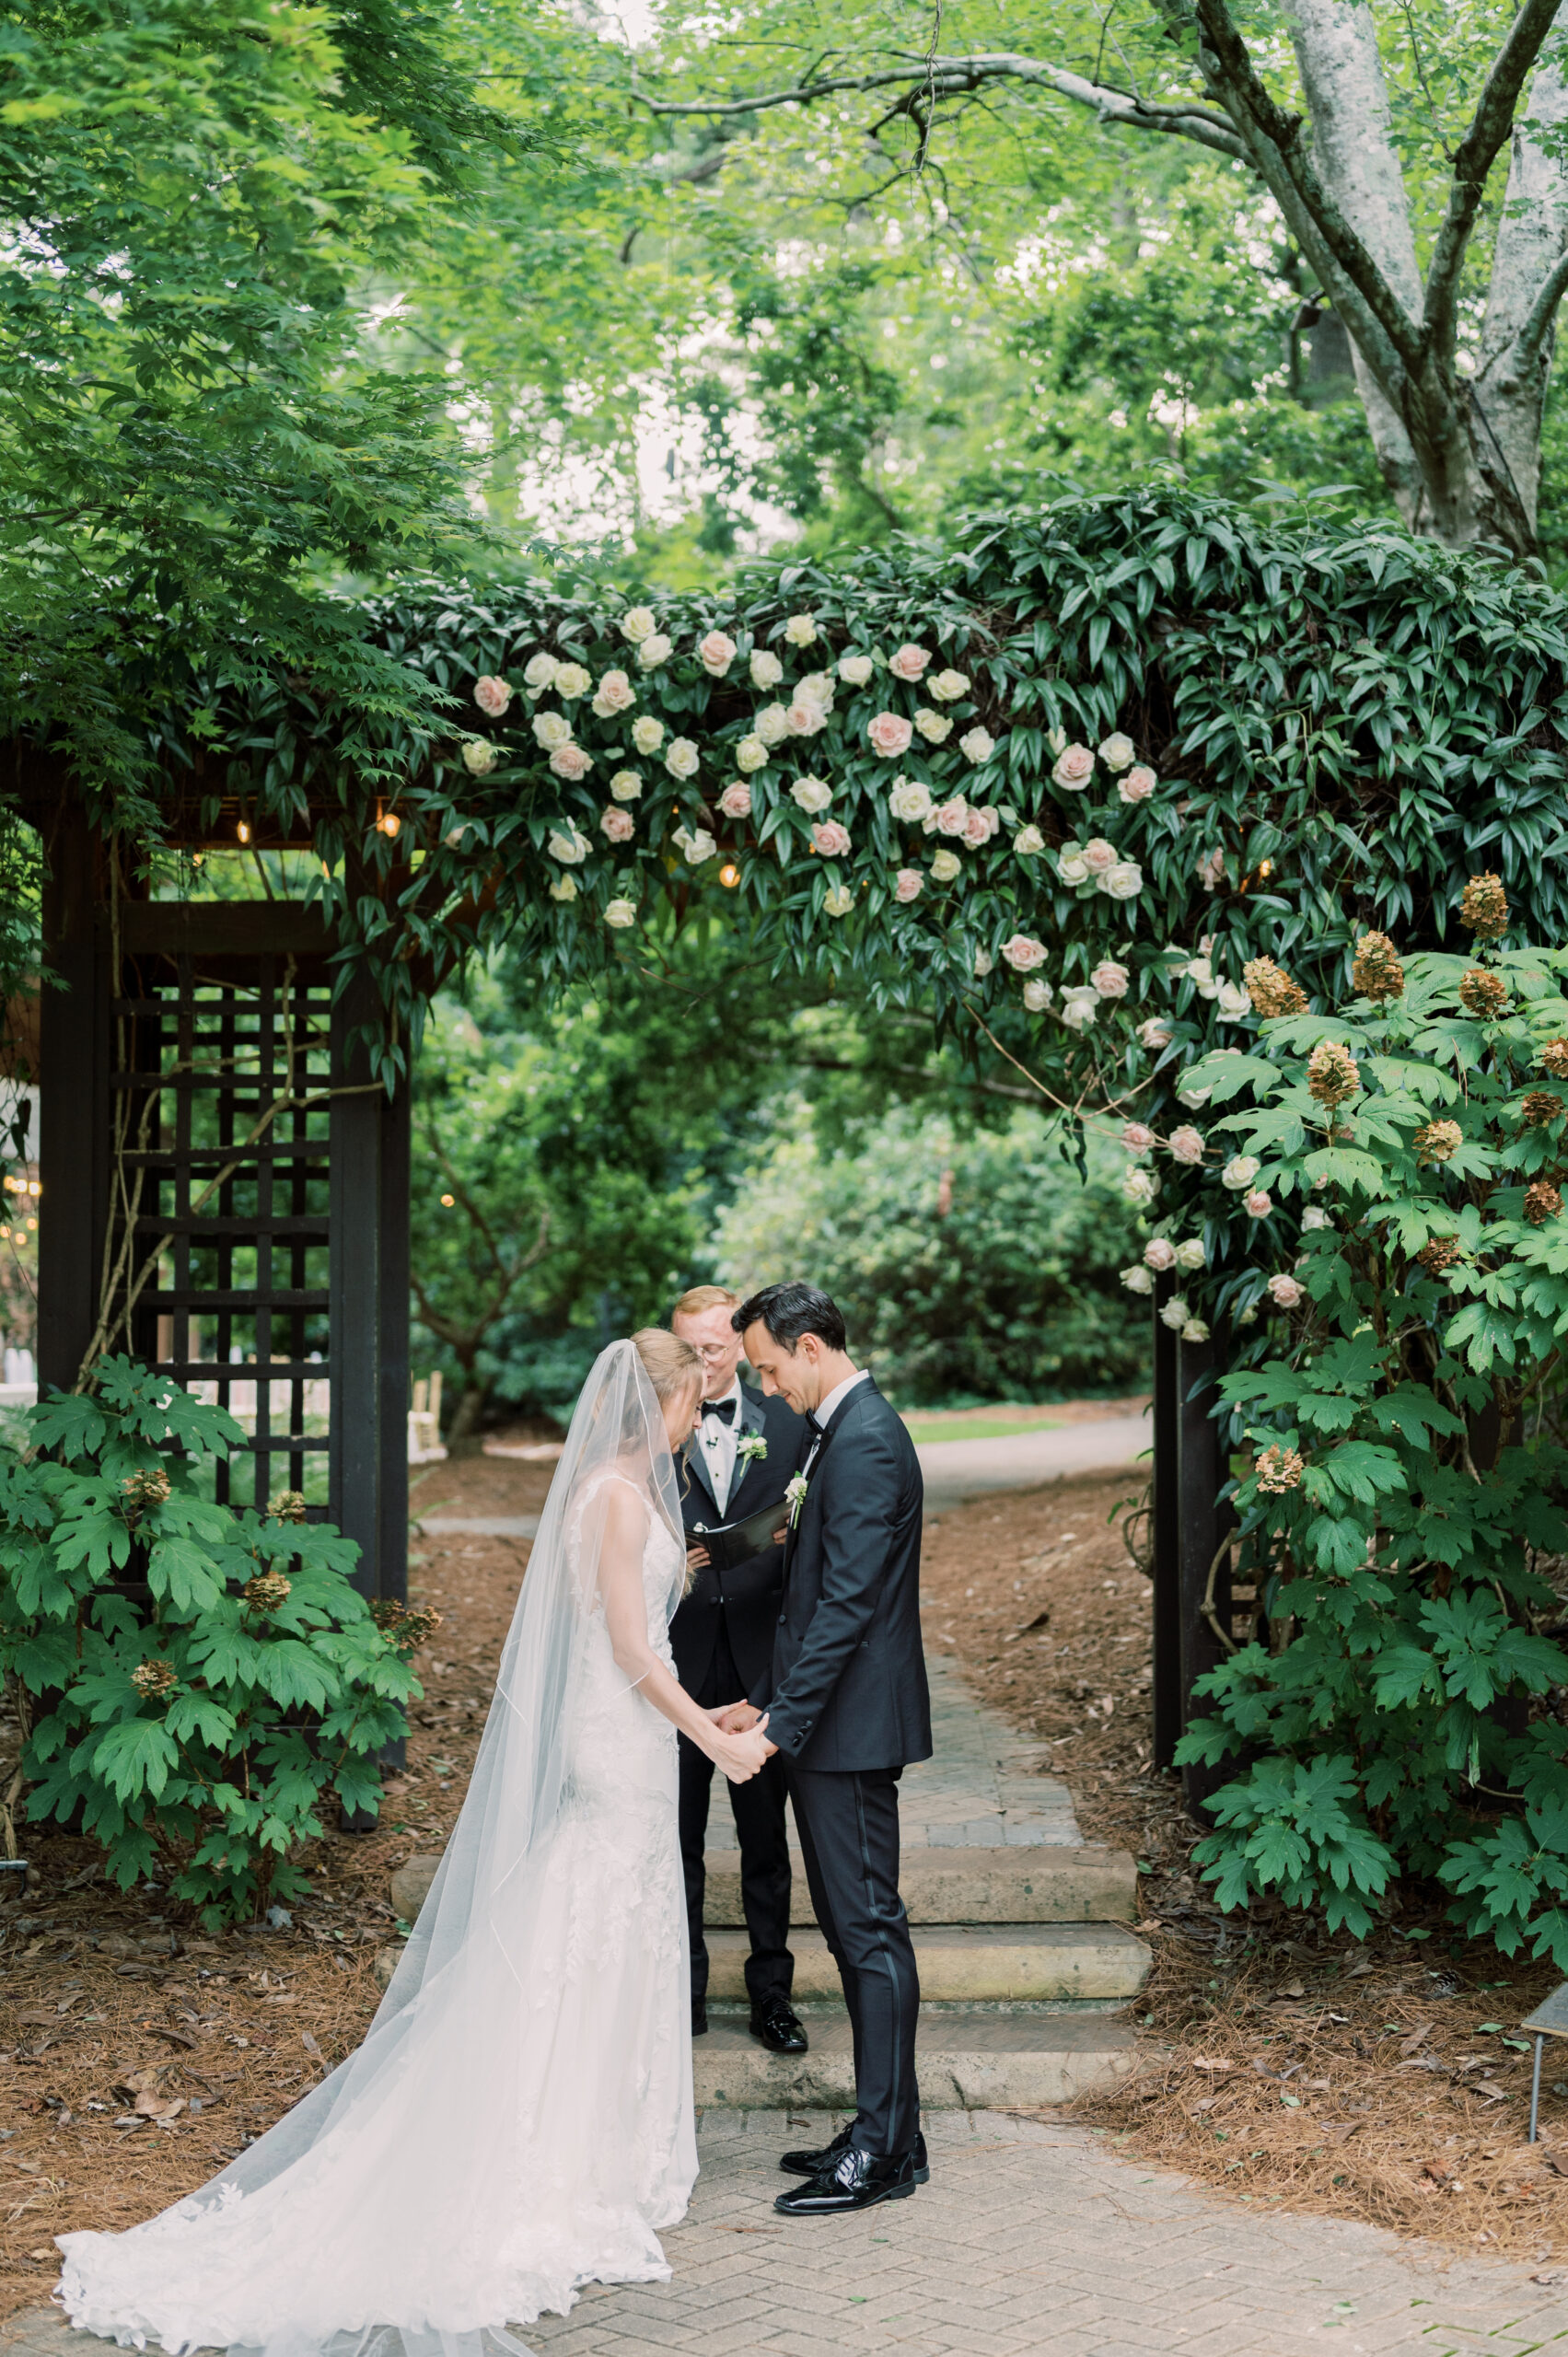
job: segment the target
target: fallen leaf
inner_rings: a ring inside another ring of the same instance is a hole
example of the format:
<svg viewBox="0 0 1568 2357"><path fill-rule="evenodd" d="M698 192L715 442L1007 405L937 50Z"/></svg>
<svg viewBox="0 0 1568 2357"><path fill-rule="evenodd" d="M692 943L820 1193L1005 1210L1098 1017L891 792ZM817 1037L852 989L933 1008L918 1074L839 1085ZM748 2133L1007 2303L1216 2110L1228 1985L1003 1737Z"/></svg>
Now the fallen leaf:
<svg viewBox="0 0 1568 2357"><path fill-rule="evenodd" d="M1568 2269L1558 2268L1537 2272L1530 2279L1533 2282L1549 2287L1560 2286L1568 2282Z"/></svg>
<svg viewBox="0 0 1568 2357"><path fill-rule="evenodd" d="M1272 2002L1295 2002L1303 1999L1306 1993L1303 1983L1295 1981L1275 1991Z"/></svg>
<svg viewBox="0 0 1568 2357"><path fill-rule="evenodd" d="M29 2258L35 2261L58 2260L60 2254L53 2245L35 2248L28 2254Z"/></svg>
<svg viewBox="0 0 1568 2357"><path fill-rule="evenodd" d="M1191 2067L1199 2071L1213 2073L1227 2073L1237 2066L1229 2059L1202 2056L1198 2056L1191 2059Z"/></svg>
<svg viewBox="0 0 1568 2357"><path fill-rule="evenodd" d="M1408 2057L1414 2054L1429 2034L1433 2026L1430 2021L1419 2023L1401 2041L1400 2049L1400 2054Z"/></svg>
<svg viewBox="0 0 1568 2357"><path fill-rule="evenodd" d="M319 2057L322 2051L319 2043L309 2031L302 2033L302 2042L308 2052Z"/></svg>
<svg viewBox="0 0 1568 2357"><path fill-rule="evenodd" d="M153 2035L181 2048L192 2049L199 2042L190 2034L168 2025L151 2024L150 2027Z"/></svg>
<svg viewBox="0 0 1568 2357"><path fill-rule="evenodd" d="M1375 1968L1370 1962L1361 1961L1351 1967L1346 1976L1347 1979L1356 1979L1371 1975Z"/></svg>

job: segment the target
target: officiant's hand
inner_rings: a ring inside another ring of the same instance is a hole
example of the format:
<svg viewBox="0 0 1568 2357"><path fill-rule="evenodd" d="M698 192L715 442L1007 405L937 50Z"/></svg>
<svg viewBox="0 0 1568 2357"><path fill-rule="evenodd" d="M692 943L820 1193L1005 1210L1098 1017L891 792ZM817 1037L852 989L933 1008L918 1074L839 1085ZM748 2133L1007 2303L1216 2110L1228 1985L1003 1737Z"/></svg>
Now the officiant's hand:
<svg viewBox="0 0 1568 2357"><path fill-rule="evenodd" d="M741 1700L728 1705L711 1708L709 1713L721 1732L727 1734L738 1734L749 1730L755 1726L761 1716L761 1712L748 1701Z"/></svg>
<svg viewBox="0 0 1568 2357"><path fill-rule="evenodd" d="M686 1558L688 1573L691 1573L708 1565L711 1559L708 1551L704 1546L697 1545L688 1548Z"/></svg>

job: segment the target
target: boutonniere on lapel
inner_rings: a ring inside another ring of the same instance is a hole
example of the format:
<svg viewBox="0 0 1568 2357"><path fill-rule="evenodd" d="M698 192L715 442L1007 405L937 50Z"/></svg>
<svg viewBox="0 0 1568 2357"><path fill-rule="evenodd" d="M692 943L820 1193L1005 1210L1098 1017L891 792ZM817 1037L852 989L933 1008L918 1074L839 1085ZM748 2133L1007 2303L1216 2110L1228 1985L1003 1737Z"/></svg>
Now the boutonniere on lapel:
<svg viewBox="0 0 1568 2357"><path fill-rule="evenodd" d="M788 1481L784 1494L790 1509L788 1526L792 1530L796 1526L808 1488L807 1478L804 1473L797 1472Z"/></svg>
<svg viewBox="0 0 1568 2357"><path fill-rule="evenodd" d="M738 1437L737 1444L737 1457L747 1462L765 1460L768 1455L768 1445L765 1435L760 1432L743 1431Z"/></svg>

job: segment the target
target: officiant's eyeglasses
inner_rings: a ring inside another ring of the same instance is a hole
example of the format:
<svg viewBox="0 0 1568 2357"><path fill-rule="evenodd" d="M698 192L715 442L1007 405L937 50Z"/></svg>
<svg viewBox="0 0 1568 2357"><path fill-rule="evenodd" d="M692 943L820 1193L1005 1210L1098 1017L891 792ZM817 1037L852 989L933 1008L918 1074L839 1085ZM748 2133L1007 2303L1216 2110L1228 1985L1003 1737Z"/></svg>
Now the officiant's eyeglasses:
<svg viewBox="0 0 1568 2357"><path fill-rule="evenodd" d="M691 1346L705 1363L721 1363L728 1354L729 1345L717 1343L693 1343Z"/></svg>

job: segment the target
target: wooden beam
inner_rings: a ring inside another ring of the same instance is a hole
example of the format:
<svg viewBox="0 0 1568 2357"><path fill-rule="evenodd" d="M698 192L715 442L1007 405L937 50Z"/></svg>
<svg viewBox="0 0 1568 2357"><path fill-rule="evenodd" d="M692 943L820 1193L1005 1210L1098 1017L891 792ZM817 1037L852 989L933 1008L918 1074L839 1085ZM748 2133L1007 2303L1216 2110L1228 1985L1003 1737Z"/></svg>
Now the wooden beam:
<svg viewBox="0 0 1568 2357"><path fill-rule="evenodd" d="M1153 1755L1156 1767L1169 1768L1184 1722L1181 1638L1179 1344L1175 1333L1160 1320L1158 1312L1178 1288L1173 1270L1156 1277L1153 1327L1154 1440L1152 1497L1153 1584Z"/></svg>

